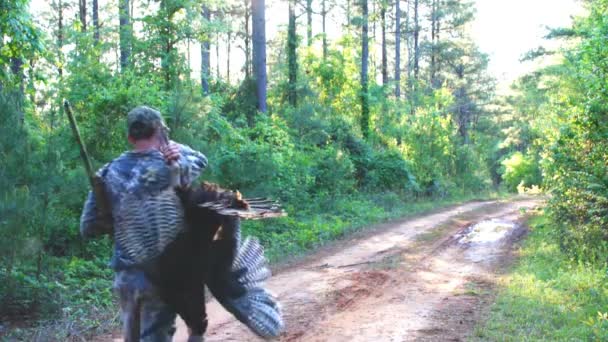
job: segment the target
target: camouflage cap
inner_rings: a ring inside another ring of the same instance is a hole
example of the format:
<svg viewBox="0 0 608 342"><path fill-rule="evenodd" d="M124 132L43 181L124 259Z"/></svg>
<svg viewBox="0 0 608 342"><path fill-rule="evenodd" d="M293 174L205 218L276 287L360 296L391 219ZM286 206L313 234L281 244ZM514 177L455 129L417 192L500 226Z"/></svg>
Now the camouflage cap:
<svg viewBox="0 0 608 342"><path fill-rule="evenodd" d="M130 111L127 115L127 121L128 135L136 139L143 139L151 137L155 133L158 128L163 128L167 130L169 129L165 124L160 112L152 108L145 106L138 106Z"/></svg>

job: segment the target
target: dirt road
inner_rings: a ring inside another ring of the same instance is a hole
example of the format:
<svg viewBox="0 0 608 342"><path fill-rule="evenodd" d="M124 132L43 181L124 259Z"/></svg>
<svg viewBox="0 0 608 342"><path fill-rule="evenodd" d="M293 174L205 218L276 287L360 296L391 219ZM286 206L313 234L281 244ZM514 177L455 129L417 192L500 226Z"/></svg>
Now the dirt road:
<svg viewBox="0 0 608 342"><path fill-rule="evenodd" d="M384 225L349 240L337 244L302 263L283 270L271 278L266 286L277 295L283 307L286 329L280 341L459 341L469 335L491 299L494 280L510 259L511 244L525 232L520 223L524 208L533 208L541 202L537 199L520 199L507 202L473 202L433 214ZM215 301L208 305L209 327L205 341L255 341L259 340L218 305ZM187 334L184 324L180 321L174 341L185 341Z"/></svg>

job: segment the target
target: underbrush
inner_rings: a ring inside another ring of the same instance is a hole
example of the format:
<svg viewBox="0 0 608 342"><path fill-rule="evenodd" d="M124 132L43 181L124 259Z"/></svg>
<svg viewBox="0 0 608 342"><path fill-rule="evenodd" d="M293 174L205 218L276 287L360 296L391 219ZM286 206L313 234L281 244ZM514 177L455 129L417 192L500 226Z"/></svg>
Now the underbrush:
<svg viewBox="0 0 608 342"><path fill-rule="evenodd" d="M40 278L26 277L32 270L13 269L9 278L5 268L0 268L0 288L7 285L5 280L12 279L12 285L20 291L7 291L2 293L22 293L19 298L9 298L13 303L30 298L40 298L41 315L35 317L23 315L22 320L9 322L8 326L0 327L0 339L20 341L41 339L54 341L85 340L91 336L107 333L119 328L118 306L111 291L113 273L106 264L108 256L100 256L94 260L86 260L78 258L54 258L48 263L49 267ZM299 211L289 211L290 216L278 219L257 221L246 221L243 225L244 234L257 236L266 248L266 254L272 264L298 257L324 244L372 224L399 217L408 216L476 198L497 197L496 193L470 194L435 199L427 198L418 200L402 197L394 193L367 194L361 193L332 198L327 197L309 201L308 205L299 206ZM99 244L105 241L94 241Z"/></svg>
<svg viewBox="0 0 608 342"><path fill-rule="evenodd" d="M502 280L502 287L485 323L476 328L473 340L506 341L608 341L608 276L605 262L577 261L560 249L559 237L553 223L545 216L537 216L530 220L530 233L520 249L520 259L509 275Z"/></svg>

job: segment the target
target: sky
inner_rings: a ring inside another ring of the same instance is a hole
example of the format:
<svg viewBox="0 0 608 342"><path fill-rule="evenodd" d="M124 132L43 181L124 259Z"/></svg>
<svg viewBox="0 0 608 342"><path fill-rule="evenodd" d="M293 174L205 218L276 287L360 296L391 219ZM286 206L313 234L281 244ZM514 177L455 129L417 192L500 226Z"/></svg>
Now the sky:
<svg viewBox="0 0 608 342"><path fill-rule="evenodd" d="M571 24L572 15L582 15L584 11L579 1L575 0L476 0L477 15L472 27L472 36L482 51L490 55L489 71L501 82L509 82L533 69L536 63L532 62L520 63L519 58L528 51L543 45L550 45L542 39L548 32L546 28L567 27Z"/></svg>
<svg viewBox="0 0 608 342"><path fill-rule="evenodd" d="M489 72L498 80L500 85L504 88L513 80L531 70L535 67L535 62L520 63L519 59L524 53L541 45L548 45L542 38L547 32L547 27L566 27L570 25L572 16L584 13L579 0L473 0L476 5L477 15L471 26L471 34L481 50L490 56ZM267 40L271 40L284 30L287 23L287 0L266 0ZM331 12L327 25L329 40L339 35L341 24L345 20L338 14L341 10L337 9ZM231 56L231 71L239 70L244 61L243 54L241 50L233 46ZM198 74L200 67L199 45L195 44L191 46L191 63L194 75ZM31 0L30 8L35 14L48 9L48 0ZM320 15L314 17L313 28L313 34L319 33L321 26ZM215 50L211 52L211 61L212 69L215 65ZM305 24L305 15L299 18L299 24L302 29ZM225 56L219 56L222 63L219 69L225 69ZM110 0L100 0L100 6L107 4ZM221 47L220 54L225 53L225 47ZM315 0L316 6L319 1ZM101 17L103 21L104 12Z"/></svg>

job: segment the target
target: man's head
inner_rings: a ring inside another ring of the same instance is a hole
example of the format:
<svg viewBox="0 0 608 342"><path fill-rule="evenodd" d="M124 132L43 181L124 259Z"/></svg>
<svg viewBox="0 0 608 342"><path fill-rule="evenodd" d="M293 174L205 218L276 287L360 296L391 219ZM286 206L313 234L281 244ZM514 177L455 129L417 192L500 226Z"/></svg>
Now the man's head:
<svg viewBox="0 0 608 342"><path fill-rule="evenodd" d="M127 116L128 137L130 142L134 143L138 141L149 140L157 137L161 137L169 130L165 124L159 111L146 106L138 106L129 112Z"/></svg>

